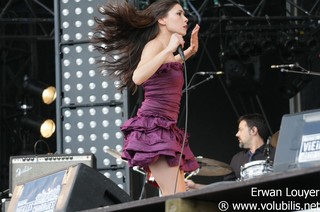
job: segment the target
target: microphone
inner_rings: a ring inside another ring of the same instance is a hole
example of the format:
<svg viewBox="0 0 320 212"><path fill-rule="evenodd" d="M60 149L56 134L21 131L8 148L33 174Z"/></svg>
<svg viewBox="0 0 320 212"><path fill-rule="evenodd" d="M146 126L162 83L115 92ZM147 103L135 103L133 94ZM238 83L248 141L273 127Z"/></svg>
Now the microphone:
<svg viewBox="0 0 320 212"><path fill-rule="evenodd" d="M271 65L271 67L272 69L277 68L292 68L297 66L297 64L284 64L280 65Z"/></svg>
<svg viewBox="0 0 320 212"><path fill-rule="evenodd" d="M202 75L221 75L225 73L221 71L217 71L219 72L196 72L197 74Z"/></svg>
<svg viewBox="0 0 320 212"><path fill-rule="evenodd" d="M182 47L180 44L178 47L178 52L182 60L185 61L185 57L184 53L182 49Z"/></svg>

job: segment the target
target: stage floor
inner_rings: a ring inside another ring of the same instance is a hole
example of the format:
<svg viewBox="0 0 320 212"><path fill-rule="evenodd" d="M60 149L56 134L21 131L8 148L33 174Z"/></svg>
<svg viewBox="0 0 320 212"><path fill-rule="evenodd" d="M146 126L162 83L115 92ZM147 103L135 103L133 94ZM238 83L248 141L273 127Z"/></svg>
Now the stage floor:
<svg viewBox="0 0 320 212"><path fill-rule="evenodd" d="M319 182L320 166L304 168L297 168L275 173L270 173L257 177L241 181L226 181L210 184L203 188L173 195L164 197L155 197L124 203L87 210L87 212L118 211L150 211L154 212L173 211L236 211L233 207L243 203L256 204L259 208L254 210L262 210L261 205L266 210L272 209L274 211L278 209L289 211L301 210L307 207L318 207L320 209L320 186ZM229 206L228 210L220 207L225 207Z"/></svg>

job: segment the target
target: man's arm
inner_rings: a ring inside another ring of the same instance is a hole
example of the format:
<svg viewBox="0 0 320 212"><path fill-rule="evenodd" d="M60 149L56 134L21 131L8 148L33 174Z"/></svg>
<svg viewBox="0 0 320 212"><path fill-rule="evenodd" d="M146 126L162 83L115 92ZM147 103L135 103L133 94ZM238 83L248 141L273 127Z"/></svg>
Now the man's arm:
<svg viewBox="0 0 320 212"><path fill-rule="evenodd" d="M194 181L190 180L185 180L186 185L186 189L187 191L189 190L200 189L206 186L207 185L195 183Z"/></svg>

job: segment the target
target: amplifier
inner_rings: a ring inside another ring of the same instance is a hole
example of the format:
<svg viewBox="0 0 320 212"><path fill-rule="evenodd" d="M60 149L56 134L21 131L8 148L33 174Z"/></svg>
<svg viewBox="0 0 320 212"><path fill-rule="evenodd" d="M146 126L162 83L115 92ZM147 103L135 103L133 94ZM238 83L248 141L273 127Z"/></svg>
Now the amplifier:
<svg viewBox="0 0 320 212"><path fill-rule="evenodd" d="M49 155L34 155L12 156L10 157L9 176L9 195L11 196L16 185L28 181L44 176L80 163L82 163L92 168L96 169L96 157L92 154L53 154Z"/></svg>

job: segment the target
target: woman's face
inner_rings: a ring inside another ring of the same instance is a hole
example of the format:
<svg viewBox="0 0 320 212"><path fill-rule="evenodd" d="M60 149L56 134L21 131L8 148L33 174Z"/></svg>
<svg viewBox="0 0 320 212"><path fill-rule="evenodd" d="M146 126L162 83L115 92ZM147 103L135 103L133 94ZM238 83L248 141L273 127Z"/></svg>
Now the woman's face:
<svg viewBox="0 0 320 212"><path fill-rule="evenodd" d="M176 4L170 11L169 9L167 16L163 18L163 20L165 23L167 30L173 33L177 33L183 35L183 36L186 35L188 26L187 23L188 23L188 19L185 16L184 10L183 9L180 4Z"/></svg>

